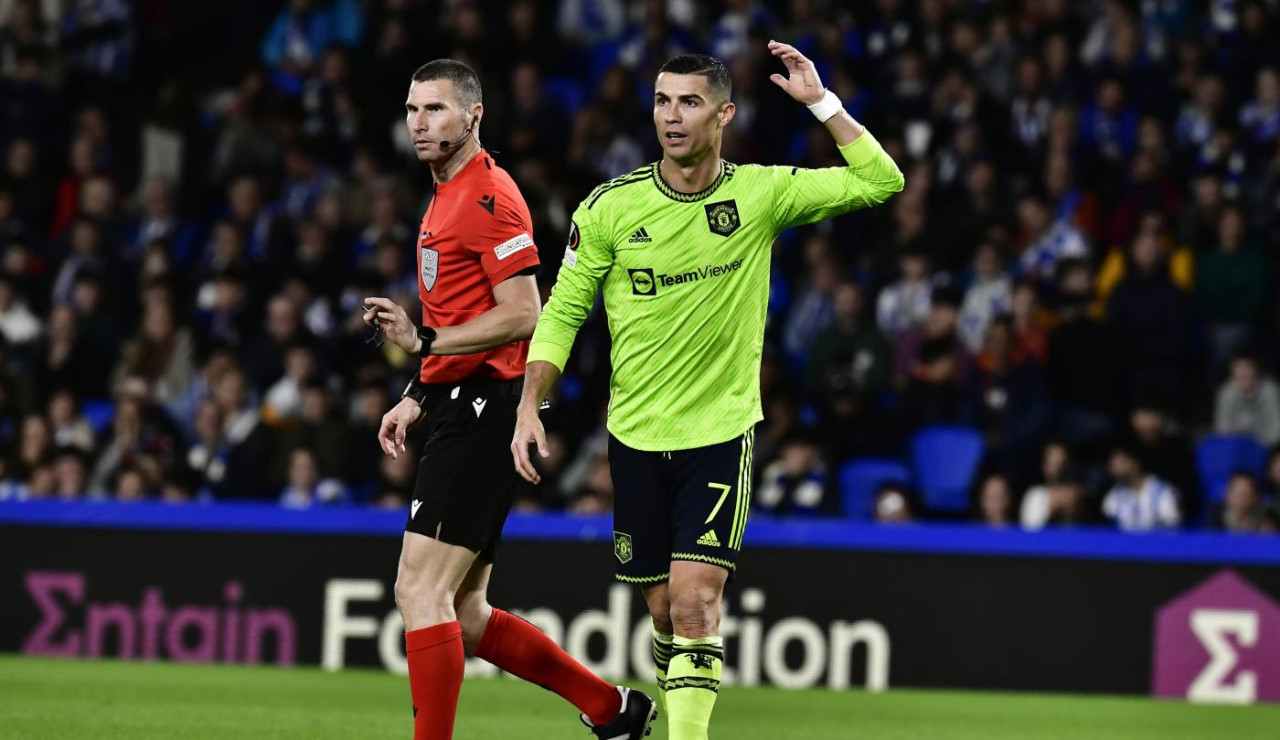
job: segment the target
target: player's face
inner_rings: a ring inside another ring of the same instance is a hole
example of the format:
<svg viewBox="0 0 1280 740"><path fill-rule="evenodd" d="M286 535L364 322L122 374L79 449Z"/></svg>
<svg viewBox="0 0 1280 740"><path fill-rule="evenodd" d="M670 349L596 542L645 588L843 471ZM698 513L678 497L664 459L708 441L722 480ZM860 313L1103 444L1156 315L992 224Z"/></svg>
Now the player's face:
<svg viewBox="0 0 1280 740"><path fill-rule="evenodd" d="M457 96L452 81L442 79L411 82L405 106L406 122L408 133L418 159L427 163L445 160L465 142L469 121L478 117L479 105L470 111L466 110Z"/></svg>
<svg viewBox="0 0 1280 740"><path fill-rule="evenodd" d="M656 80L653 116L659 142L666 156L677 162L696 162L709 152L718 151L724 126L733 118L734 103L720 99L711 91L707 77L700 75L661 73Z"/></svg>

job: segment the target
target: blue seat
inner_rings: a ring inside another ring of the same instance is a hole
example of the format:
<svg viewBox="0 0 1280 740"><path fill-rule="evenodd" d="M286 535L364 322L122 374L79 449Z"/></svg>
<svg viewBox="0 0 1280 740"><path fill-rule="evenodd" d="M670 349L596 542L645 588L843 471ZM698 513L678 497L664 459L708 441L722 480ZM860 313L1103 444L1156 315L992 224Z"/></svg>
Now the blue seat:
<svg viewBox="0 0 1280 740"><path fill-rule="evenodd" d="M839 485L845 516L857 520L869 520L873 518L874 498L878 488L886 483L909 483L911 479L910 469L897 460L873 458L856 459L841 466L839 473Z"/></svg>
<svg viewBox="0 0 1280 740"><path fill-rule="evenodd" d="M81 404L81 413L96 435L101 435L104 431L113 421L115 410L114 400L106 399L88 399Z"/></svg>
<svg viewBox="0 0 1280 740"><path fill-rule="evenodd" d="M911 440L911 459L915 482L926 508L940 511L957 512L964 511L970 506L969 493L973 480L983 456L984 444L981 434L974 428L953 426L924 427Z"/></svg>
<svg viewBox="0 0 1280 740"><path fill-rule="evenodd" d="M586 93L581 84L575 79L564 77L548 77L543 82L544 93L552 99L570 115L574 114L582 107L586 100Z"/></svg>
<svg viewBox="0 0 1280 740"><path fill-rule="evenodd" d="M1220 502L1224 497L1227 484L1232 474L1238 471L1245 471L1255 475L1261 475L1266 467L1267 450L1252 438L1245 436L1207 435L1196 446L1196 466L1202 488L1211 502Z"/></svg>

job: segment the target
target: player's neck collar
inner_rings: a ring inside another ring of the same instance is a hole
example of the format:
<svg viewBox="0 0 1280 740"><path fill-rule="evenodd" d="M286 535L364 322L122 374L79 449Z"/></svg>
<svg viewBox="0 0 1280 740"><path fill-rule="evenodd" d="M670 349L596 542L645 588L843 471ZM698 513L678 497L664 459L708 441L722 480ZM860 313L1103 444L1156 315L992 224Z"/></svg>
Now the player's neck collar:
<svg viewBox="0 0 1280 740"><path fill-rule="evenodd" d="M468 170L473 167L482 156L487 154L484 148L477 142L475 151L468 155L461 147L446 164L446 170L456 161L458 165L456 170L452 172L448 179L442 182L435 179L433 171L433 184L437 189L457 181Z"/></svg>
<svg viewBox="0 0 1280 740"><path fill-rule="evenodd" d="M704 189L695 193L686 193L677 190L668 183L662 175L660 166L661 160L652 164L652 175L656 188L668 197L679 202L696 202L709 196L717 190L721 184L732 177L735 165L722 159L720 163L719 171L715 179Z"/></svg>

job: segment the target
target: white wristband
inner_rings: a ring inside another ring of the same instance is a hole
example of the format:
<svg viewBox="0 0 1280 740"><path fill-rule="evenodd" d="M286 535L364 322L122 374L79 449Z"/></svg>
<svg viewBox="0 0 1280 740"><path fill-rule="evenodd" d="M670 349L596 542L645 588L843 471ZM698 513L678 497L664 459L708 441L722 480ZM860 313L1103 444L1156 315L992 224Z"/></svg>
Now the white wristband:
<svg viewBox="0 0 1280 740"><path fill-rule="evenodd" d="M829 89L827 88L822 99L815 103L807 106L810 111L818 121L824 123L829 119L839 113L843 108L841 100Z"/></svg>

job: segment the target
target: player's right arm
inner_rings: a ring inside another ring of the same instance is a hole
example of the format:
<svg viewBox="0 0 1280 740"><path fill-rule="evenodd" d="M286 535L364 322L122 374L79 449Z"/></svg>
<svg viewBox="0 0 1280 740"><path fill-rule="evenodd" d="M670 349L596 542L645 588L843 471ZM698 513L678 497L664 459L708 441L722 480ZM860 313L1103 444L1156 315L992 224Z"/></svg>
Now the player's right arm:
<svg viewBox="0 0 1280 740"><path fill-rule="evenodd" d="M539 406L547 398L564 368L577 333L593 307L601 284L613 265L614 253L612 242L596 223L591 212L584 203L575 211L564 258L552 294L537 323L529 349L525 378L512 445L513 460L517 471L527 480L536 483L539 477L529 458L529 445L536 443L542 457L547 455L544 430L538 415Z"/></svg>

